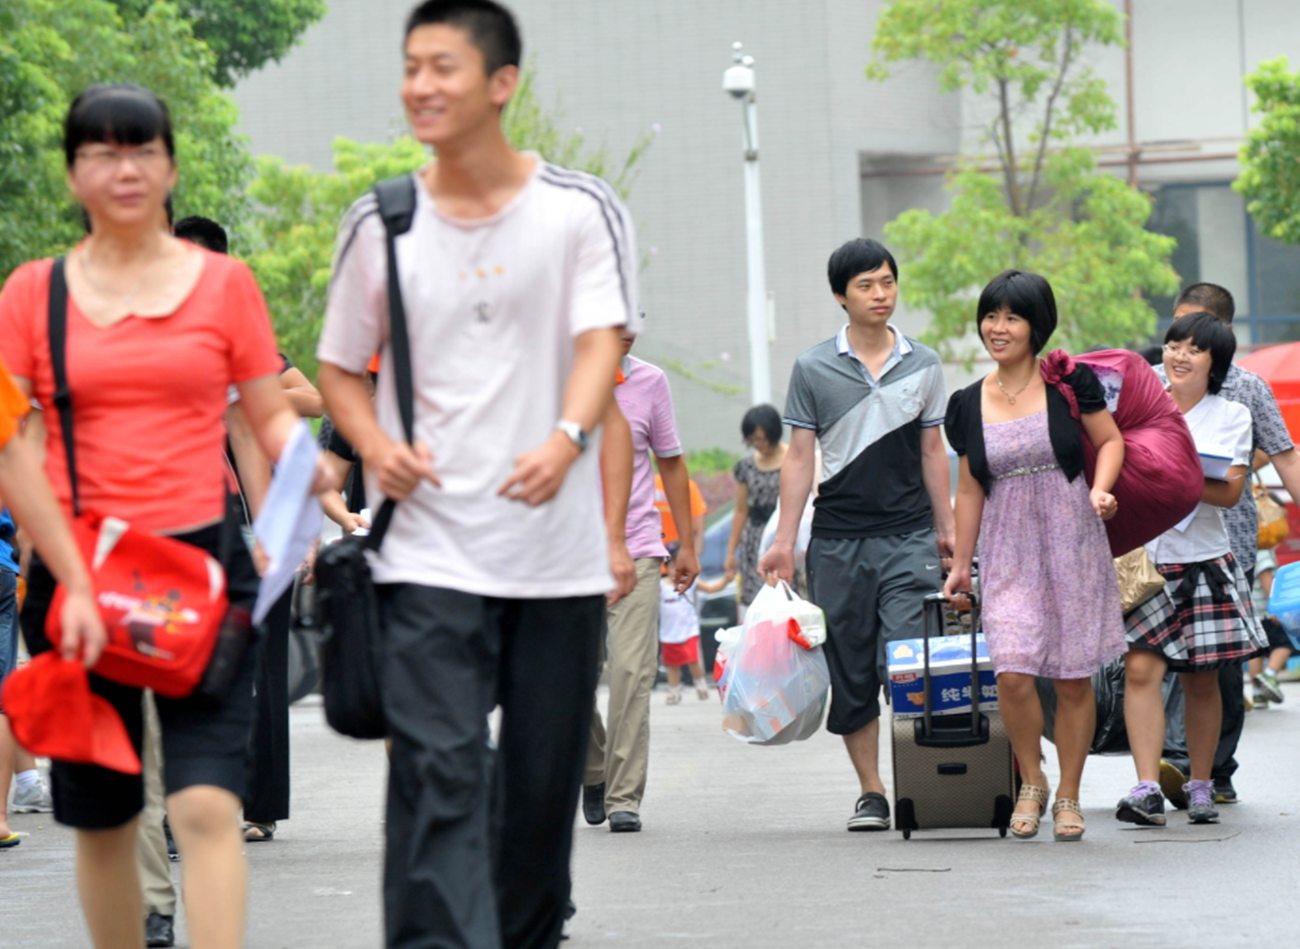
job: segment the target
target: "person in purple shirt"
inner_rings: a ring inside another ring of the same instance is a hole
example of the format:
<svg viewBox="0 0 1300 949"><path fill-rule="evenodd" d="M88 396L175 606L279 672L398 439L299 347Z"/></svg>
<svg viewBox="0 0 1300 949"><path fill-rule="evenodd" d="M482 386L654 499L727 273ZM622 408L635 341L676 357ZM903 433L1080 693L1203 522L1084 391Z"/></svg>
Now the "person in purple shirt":
<svg viewBox="0 0 1300 949"><path fill-rule="evenodd" d="M655 480L650 455L655 456L673 518L678 524L690 524L689 478L674 420L671 393L664 371L629 354L637 335L623 332L622 383L615 388L616 401L631 427L634 451L633 477L626 524L626 545L636 565L637 581L634 591L607 610L607 663L610 684L609 707L604 723L597 709L592 722L583 790L583 812L588 824L600 825L608 815L612 832L635 832L641 830L640 807L645 788L648 764L650 694L657 673L659 578L667 552L662 539L662 520L655 505ZM698 558L690 532L683 533L673 576L678 592L685 592L699 573Z"/></svg>

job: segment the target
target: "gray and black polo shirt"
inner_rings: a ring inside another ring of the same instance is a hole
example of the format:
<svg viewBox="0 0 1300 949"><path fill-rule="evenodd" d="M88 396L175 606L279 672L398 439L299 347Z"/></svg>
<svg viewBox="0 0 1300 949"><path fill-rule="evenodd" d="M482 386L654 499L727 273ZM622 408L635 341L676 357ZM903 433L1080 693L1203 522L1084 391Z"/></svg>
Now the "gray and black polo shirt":
<svg viewBox="0 0 1300 949"><path fill-rule="evenodd" d="M824 538L855 538L897 535L933 527L933 514L922 476L921 429L943 424L946 407L941 361L936 351L907 337L891 325L896 343L877 381L857 357L848 342L846 325L835 338L817 345L799 357L792 372L784 418L786 424L815 431L823 452L822 478L815 506L812 536Z"/></svg>

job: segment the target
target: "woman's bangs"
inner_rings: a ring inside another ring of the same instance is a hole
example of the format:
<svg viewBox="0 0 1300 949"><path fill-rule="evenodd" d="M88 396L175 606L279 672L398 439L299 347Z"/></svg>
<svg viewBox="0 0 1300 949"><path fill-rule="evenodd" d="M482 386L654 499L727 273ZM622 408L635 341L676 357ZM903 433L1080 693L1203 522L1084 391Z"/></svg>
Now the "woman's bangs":
<svg viewBox="0 0 1300 949"><path fill-rule="evenodd" d="M78 149L86 143L114 143L124 145L142 145L162 137L170 154L175 155L169 119L162 102L144 91L129 87L111 87L87 90L73 106L68 115L65 142L67 162L72 166Z"/></svg>

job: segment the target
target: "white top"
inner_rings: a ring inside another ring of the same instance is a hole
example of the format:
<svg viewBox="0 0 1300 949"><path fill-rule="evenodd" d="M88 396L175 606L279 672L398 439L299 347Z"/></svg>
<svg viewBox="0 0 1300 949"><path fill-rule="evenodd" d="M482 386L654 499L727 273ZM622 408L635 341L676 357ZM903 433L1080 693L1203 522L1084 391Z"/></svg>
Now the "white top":
<svg viewBox="0 0 1300 949"><path fill-rule="evenodd" d="M1232 455L1232 465L1245 465L1249 469L1253 453L1252 416L1248 407L1208 394L1184 416L1199 451ZM1188 563L1208 561L1224 556L1230 551L1224 509L1201 502L1184 530L1170 529L1145 546L1154 563ZM1241 569L1246 570L1252 565L1243 564Z"/></svg>
<svg viewBox="0 0 1300 949"><path fill-rule="evenodd" d="M631 218L611 188L593 176L552 166L538 158L532 177L503 210L488 218L467 221L444 217L417 177L417 205L411 229L395 242L412 351L416 437L429 446L442 487L423 482L398 508L371 570L377 583L409 582L507 598L554 598L600 594L612 588L599 482L599 438L574 462L557 497L537 508L498 496L519 455L542 445L561 416L564 388L574 362L574 337L592 329L638 325L635 250ZM318 358L359 375L377 350L382 356L375 408L381 428L393 439L403 438L396 399L388 325L385 238L373 193L354 203L341 228ZM369 497L381 496L372 472L367 472Z"/></svg>
<svg viewBox="0 0 1300 949"><path fill-rule="evenodd" d="M674 644L684 643L699 635L699 621L696 603L698 595L694 582L685 594L678 594L671 579L661 579L660 584L659 629L659 639L661 643Z"/></svg>

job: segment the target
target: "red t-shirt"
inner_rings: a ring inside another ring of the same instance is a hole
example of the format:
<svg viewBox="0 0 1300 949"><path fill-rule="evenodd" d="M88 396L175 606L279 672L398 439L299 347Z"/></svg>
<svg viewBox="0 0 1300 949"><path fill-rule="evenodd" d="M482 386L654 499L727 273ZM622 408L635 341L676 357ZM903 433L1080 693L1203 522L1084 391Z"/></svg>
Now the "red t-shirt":
<svg viewBox="0 0 1300 949"><path fill-rule="evenodd" d="M89 323L69 297L66 363L73 404L78 483L82 511L118 516L144 531L162 531L210 521L223 515L226 489L223 454L228 386L281 372L281 364L264 299L249 268L235 259L196 249L206 260L197 286L172 315L156 318L128 317L107 328ZM53 405L54 381L49 349L47 308L52 260L33 261L15 270L0 292L0 355L14 376L31 380L33 398L47 410L46 472L66 513L71 513L71 495L59 416Z"/></svg>

